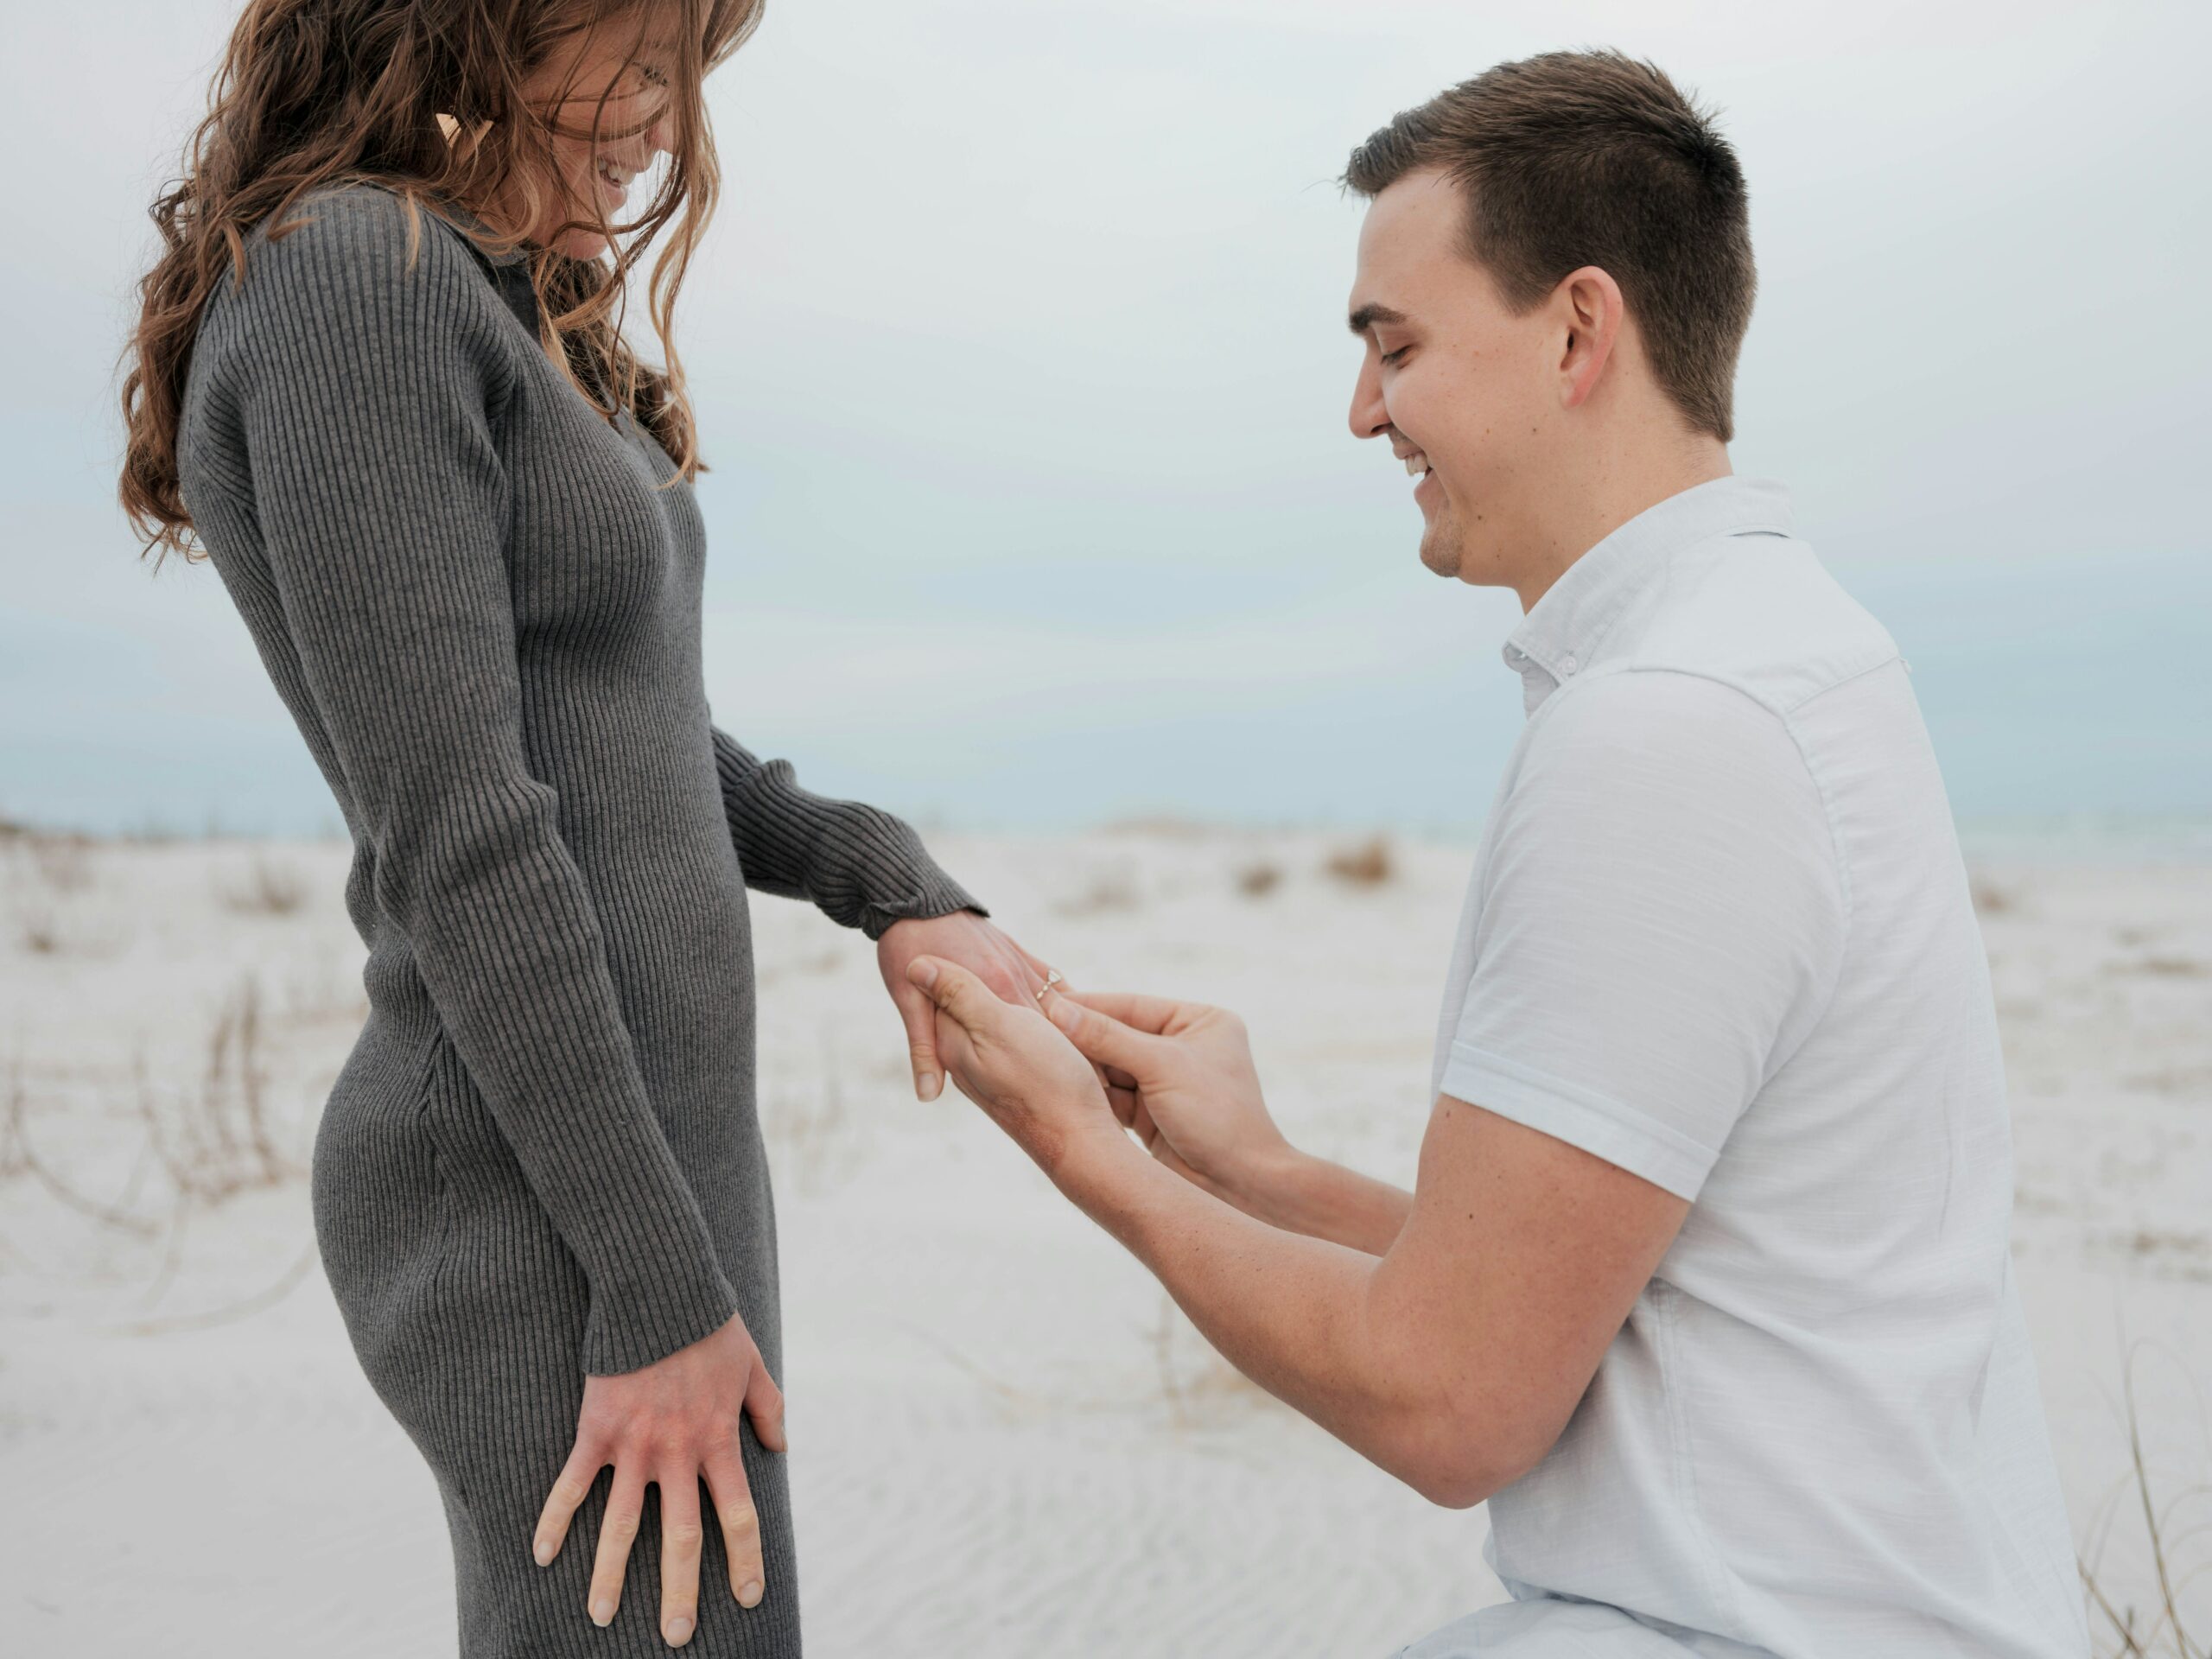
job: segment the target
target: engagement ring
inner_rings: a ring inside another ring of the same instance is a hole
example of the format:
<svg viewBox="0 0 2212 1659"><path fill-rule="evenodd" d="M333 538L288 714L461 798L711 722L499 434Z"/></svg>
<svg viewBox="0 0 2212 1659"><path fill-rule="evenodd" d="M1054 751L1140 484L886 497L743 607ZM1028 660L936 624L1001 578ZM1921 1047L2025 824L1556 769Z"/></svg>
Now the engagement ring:
<svg viewBox="0 0 2212 1659"><path fill-rule="evenodd" d="M1035 999L1040 1002L1046 992L1063 982L1063 976L1057 969L1047 968L1045 983L1034 994Z"/></svg>

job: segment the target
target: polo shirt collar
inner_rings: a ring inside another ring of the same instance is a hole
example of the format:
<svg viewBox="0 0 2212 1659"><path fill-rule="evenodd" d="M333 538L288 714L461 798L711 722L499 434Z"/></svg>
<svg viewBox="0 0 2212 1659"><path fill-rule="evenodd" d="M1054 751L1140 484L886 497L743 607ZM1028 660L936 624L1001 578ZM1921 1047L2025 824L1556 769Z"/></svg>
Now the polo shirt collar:
<svg viewBox="0 0 2212 1659"><path fill-rule="evenodd" d="M1590 665L1608 632L1631 601L1662 579L1670 554L1713 537L1753 533L1794 534L1788 490L1777 482L1729 475L1696 485L1655 504L1618 526L1568 567L1510 634L1502 653L1507 664L1523 677L1526 711L1531 713L1552 689Z"/></svg>

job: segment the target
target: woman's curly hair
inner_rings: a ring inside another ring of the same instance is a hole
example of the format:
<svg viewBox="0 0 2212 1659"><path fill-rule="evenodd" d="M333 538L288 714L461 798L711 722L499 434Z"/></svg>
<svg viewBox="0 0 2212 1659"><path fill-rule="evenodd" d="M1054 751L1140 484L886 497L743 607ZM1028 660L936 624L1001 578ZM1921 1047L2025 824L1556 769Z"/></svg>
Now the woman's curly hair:
<svg viewBox="0 0 2212 1659"><path fill-rule="evenodd" d="M192 348L202 308L226 272L243 281L247 233L323 185L368 181L397 192L415 212L504 198L527 226L540 223L560 175L553 162L554 115L523 97L525 80L585 31L628 30L632 54L657 21L674 24L673 73L666 87L673 150L652 201L612 226L597 207L566 202L563 226L607 235L608 252L583 261L517 236L479 242L493 251L526 246L549 350L585 396L612 416L625 408L665 447L686 480L700 470L696 432L671 330L672 307L692 251L712 213L720 180L702 88L706 73L741 46L759 22L761 0L251 0L235 28L205 117L185 149L182 173L150 207L163 251L139 284L141 314L124 354L130 365L121 394L128 438L118 498L146 546L195 558L190 516L180 493L176 444ZM649 309L666 366L641 364L622 336L628 275L663 232L669 232L649 281ZM601 97L588 137L612 139Z"/></svg>

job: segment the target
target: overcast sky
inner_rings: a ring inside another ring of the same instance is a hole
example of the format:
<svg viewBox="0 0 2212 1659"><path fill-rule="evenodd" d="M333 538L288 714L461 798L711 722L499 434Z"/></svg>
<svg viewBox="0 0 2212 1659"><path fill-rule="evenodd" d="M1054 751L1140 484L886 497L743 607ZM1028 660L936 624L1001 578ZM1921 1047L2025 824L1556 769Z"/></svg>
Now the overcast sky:
<svg viewBox="0 0 2212 1659"><path fill-rule="evenodd" d="M1397 110L1497 60L1562 45L1611 44L1652 57L1719 110L1750 175L1761 287L1739 384L1735 468L1791 485L1802 533L1904 645L1961 818L2212 813L2212 559L2207 559L2208 118L2201 84L2212 10L2200 3L1447 3L1395 0L772 0L756 39L709 84L728 188L677 317L709 461L707 676L716 720L814 785L940 822L1056 827L1140 812L1473 830L1520 719L1519 684L1497 658L1517 604L1428 575L1403 470L1344 426L1357 349L1342 324L1360 208L1332 184L1351 145ZM231 0L88 0L8 11L1 90L35 162L17 172L24 216L0 256L12 391L0 425L0 813L91 826L316 830L337 816L211 567L143 563L113 499L118 354L150 240L143 210L174 162L236 10Z"/></svg>

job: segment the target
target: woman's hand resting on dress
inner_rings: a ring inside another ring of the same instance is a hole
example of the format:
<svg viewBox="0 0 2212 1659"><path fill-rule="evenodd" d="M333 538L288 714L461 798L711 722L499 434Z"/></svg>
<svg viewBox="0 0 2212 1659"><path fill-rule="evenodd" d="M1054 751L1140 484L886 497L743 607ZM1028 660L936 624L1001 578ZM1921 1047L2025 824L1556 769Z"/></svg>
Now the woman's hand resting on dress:
<svg viewBox="0 0 2212 1659"><path fill-rule="evenodd" d="M613 1465L614 1476L597 1545L588 1596L588 1615L601 1627L612 1621L623 1590L630 1551L641 1525L647 1483L658 1486L661 1534L660 1629L671 1646L683 1645L697 1626L698 1578L704 1536L698 1482L704 1478L725 1544L731 1594L745 1608L758 1605L766 1590L760 1535L741 1448L741 1414L750 1418L756 1438L770 1452L785 1452L784 1399L741 1318L733 1317L719 1330L638 1370L616 1376L587 1376L575 1442L540 1516L534 1551L540 1566L551 1562L561 1548L572 1518L605 1465Z"/></svg>
<svg viewBox="0 0 2212 1659"><path fill-rule="evenodd" d="M575 1446L543 1509L534 1539L540 1566L553 1560L601 1469L612 1463L615 1471L589 1584L588 1612L602 1626L612 1621L623 1592L630 1552L641 1529L647 1484L658 1487L663 1551L659 1625L671 1646L682 1646L697 1628L698 1580L704 1535L698 1482L703 1477L725 1543L733 1597L745 1608L758 1605L766 1590L760 1529L743 1465L739 1427L741 1414L751 1419L756 1438L770 1452L785 1451L784 1400L741 1319L734 1317L718 1331L640 1370L618 1376L587 1376ZM1051 970L987 920L964 910L940 917L896 922L879 940L879 964L906 1028L918 1095L933 1099L942 1086L934 1003L907 976L907 964L926 953L959 962L995 995L1033 1011Z"/></svg>

